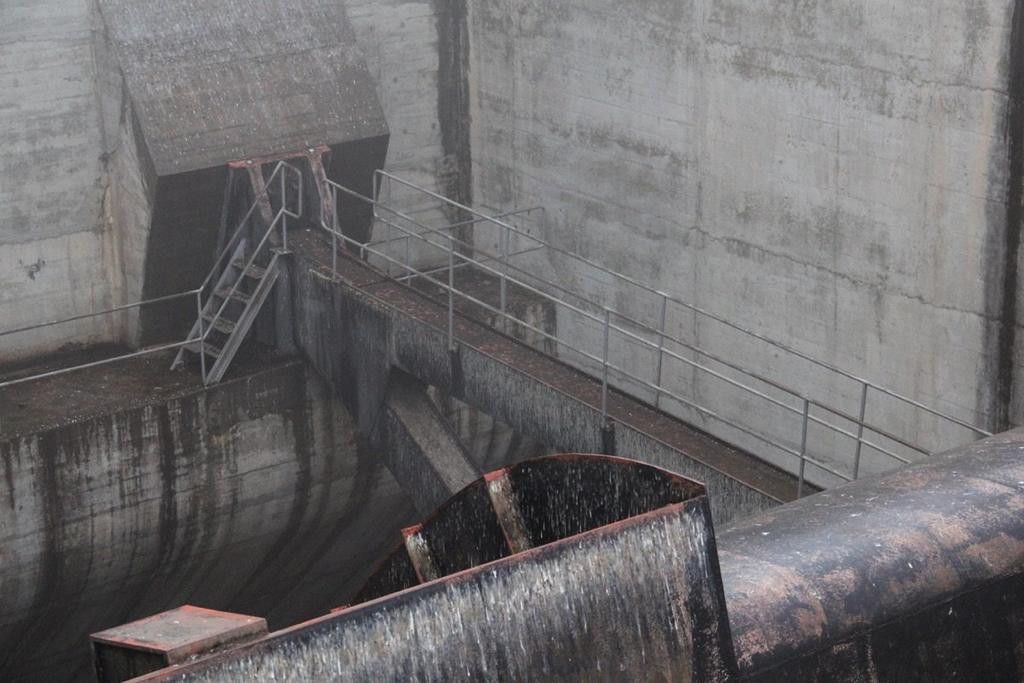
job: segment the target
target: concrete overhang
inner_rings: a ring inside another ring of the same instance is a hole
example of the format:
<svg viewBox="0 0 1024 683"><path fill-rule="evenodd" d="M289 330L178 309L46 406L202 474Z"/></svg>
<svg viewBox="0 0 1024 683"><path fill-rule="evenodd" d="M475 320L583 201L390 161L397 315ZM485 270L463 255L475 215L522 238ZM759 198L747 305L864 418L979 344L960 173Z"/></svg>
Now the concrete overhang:
<svg viewBox="0 0 1024 683"><path fill-rule="evenodd" d="M386 137L388 130L375 85L361 53L342 3L323 0L294 0L284 3L251 0L176 0L172 2L139 2L135 0L99 0L155 176L168 176L219 166L231 160L285 155L319 145L335 146L354 141Z"/></svg>

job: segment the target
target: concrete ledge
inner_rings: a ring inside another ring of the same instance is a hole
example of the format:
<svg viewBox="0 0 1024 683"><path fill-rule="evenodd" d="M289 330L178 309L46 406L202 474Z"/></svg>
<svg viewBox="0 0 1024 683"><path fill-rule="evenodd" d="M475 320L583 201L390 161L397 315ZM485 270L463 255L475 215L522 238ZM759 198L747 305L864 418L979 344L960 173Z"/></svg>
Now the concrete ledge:
<svg viewBox="0 0 1024 683"><path fill-rule="evenodd" d="M381 387L366 383L368 367L387 362L493 416L554 449L569 452L609 452L636 459L703 479L708 487L716 522L721 524L796 498L796 481L792 476L624 394L613 392L609 398L609 420L620 442L615 444L600 416L600 383L593 378L464 316L456 319L457 354L448 350L446 308L417 291L388 279L355 258L339 258L339 282L333 282L330 273L330 247L313 232L296 235L291 244L297 256L293 273L298 346L341 392L355 396L361 414L368 396L376 396Z"/></svg>
<svg viewBox="0 0 1024 683"><path fill-rule="evenodd" d="M89 647L84 635L183 603L261 615L279 626L315 616L349 599L400 529L415 518L409 499L375 454L357 448L354 422L321 381L297 359L264 364L260 369L235 367L231 378L206 390L193 372L170 373L168 358L134 376L132 364L106 368L87 394L89 375L67 375L67 384L75 390L62 400L59 379L52 380L56 394L30 385L18 400L52 400L23 410L40 410L38 430L0 437L0 634L0 680L78 680L88 677ZM54 419L63 408L71 411L66 419Z"/></svg>
<svg viewBox="0 0 1024 683"><path fill-rule="evenodd" d="M397 481L412 497L412 503L421 515L426 516L432 513L452 496L477 479L480 475L456 437L450 430L427 394L427 386L399 371L394 371L390 379L386 399L372 434L374 446Z"/></svg>

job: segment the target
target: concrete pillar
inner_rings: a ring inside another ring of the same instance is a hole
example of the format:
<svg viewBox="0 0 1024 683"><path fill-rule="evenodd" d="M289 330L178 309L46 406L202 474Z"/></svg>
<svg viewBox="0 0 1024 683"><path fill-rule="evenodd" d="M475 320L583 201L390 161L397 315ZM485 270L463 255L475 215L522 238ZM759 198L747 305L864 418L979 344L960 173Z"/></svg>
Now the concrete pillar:
<svg viewBox="0 0 1024 683"><path fill-rule="evenodd" d="M409 375L396 370L391 373L384 405L378 416L371 434L371 441L400 485L413 496L413 504L419 513L429 515L453 495L475 480L481 475L427 393L427 386Z"/></svg>

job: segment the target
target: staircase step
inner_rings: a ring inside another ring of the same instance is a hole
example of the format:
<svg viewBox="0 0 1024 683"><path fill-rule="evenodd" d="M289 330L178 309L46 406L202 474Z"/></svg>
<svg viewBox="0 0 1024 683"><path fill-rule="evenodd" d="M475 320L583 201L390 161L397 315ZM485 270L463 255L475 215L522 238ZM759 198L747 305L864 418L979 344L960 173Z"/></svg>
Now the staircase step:
<svg viewBox="0 0 1024 683"><path fill-rule="evenodd" d="M206 355L216 358L220 356L222 352L221 348L209 342L204 342L203 347ZM193 353L198 353L199 344L195 341L184 348Z"/></svg>
<svg viewBox="0 0 1024 683"><path fill-rule="evenodd" d="M221 317L214 319L214 314L210 312L204 312L203 317L205 322L214 329L224 334L229 335L235 330L236 323Z"/></svg>
<svg viewBox="0 0 1024 683"><path fill-rule="evenodd" d="M247 304L252 299L250 295L235 288L232 298L245 304ZM226 299L231 292L232 288L230 287L224 287L215 291L215 295L221 299Z"/></svg>
<svg viewBox="0 0 1024 683"><path fill-rule="evenodd" d="M245 272L245 276L259 280L263 278L266 273L266 269L252 264ZM232 266L239 270L243 269L246 263L239 259L232 262Z"/></svg>

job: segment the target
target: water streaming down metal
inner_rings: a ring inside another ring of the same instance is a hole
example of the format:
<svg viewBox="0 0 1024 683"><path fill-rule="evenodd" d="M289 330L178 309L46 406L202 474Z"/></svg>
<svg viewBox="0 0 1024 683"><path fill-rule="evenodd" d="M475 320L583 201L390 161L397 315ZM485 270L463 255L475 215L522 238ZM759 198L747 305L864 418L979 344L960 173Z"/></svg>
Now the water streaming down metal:
<svg viewBox="0 0 1024 683"><path fill-rule="evenodd" d="M655 469L606 458L562 456L524 463L476 482L422 524L406 532L417 537L441 579L422 584L404 544L379 566L358 598L366 602L195 664L152 674L151 681L314 680L582 680L674 681L679 680L1018 681L1024 668L1024 429L982 441L887 476L867 479L784 506L724 531L716 542L702 487ZM512 508L522 527L510 538L504 508ZM511 555L512 542L535 546ZM496 490L502 504L487 507Z"/></svg>
<svg viewBox="0 0 1024 683"><path fill-rule="evenodd" d="M507 680L512 679L611 680L713 680L728 676L733 661L707 499L700 485L649 466L614 458L591 456L557 456L521 464L472 484L421 525L406 532L406 541L380 566L357 599L370 601L279 633L263 641L180 670L157 673L151 680L202 681L245 680ZM491 505L490 483L499 480L510 494L499 513ZM420 585L418 573L426 552L429 564L442 578ZM514 507L518 537L509 540L501 517ZM509 547L526 543L534 546L513 555Z"/></svg>

